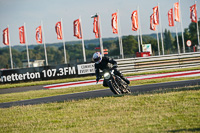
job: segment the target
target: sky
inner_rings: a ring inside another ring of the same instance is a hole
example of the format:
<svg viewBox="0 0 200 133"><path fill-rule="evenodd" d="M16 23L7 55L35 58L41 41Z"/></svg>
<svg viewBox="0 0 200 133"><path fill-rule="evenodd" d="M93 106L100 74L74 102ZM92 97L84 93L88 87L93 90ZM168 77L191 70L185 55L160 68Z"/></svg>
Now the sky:
<svg viewBox="0 0 200 133"><path fill-rule="evenodd" d="M64 41L80 41L75 37L73 35L73 21L81 17L83 34L84 40L95 39L95 36L93 32L93 20L90 15L100 14L101 30L102 38L117 37L117 35L112 33L111 22L111 15L119 9L119 16L118 16L120 23L121 35L137 35L137 31L132 31L131 26L131 13L139 7L140 26L142 34L146 34L157 33L154 31L150 30L150 16L153 12L153 8L159 4L160 9L160 17L162 29L167 29L171 31L171 32L175 32L175 27L169 27L167 13L172 8L174 3L178 2L178 0L0 0L0 33L1 31L0 40L0 47L4 46L2 39L3 30L9 26L10 37L10 41L11 45L24 45L19 43L19 33L18 28L25 23L26 27L26 38L29 45L37 44L35 38L36 28L41 25L41 20L43 23L43 31L46 44L51 43L57 43L62 41L57 40L55 29L55 24L62 19L63 25ZM181 13L182 19L183 28L188 28L190 22L190 7L194 4L195 0L180 0ZM200 14L200 1L197 1L197 13ZM179 33L181 30L180 22L176 24ZM161 31L161 28L159 24L158 30ZM198 15L199 19L200 15Z"/></svg>

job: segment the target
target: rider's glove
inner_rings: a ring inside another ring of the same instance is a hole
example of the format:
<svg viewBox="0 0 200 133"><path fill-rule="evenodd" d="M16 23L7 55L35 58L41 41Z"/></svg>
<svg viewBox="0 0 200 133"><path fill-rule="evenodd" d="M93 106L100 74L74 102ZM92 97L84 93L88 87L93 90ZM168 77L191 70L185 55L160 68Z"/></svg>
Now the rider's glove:
<svg viewBox="0 0 200 133"><path fill-rule="evenodd" d="M99 81L99 77L96 77L96 81L98 82Z"/></svg>

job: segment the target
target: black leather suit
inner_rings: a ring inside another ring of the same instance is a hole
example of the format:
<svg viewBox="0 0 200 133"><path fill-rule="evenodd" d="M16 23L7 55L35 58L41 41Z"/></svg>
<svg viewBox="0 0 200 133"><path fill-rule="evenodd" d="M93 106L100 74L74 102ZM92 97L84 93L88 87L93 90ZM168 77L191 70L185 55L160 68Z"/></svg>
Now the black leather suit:
<svg viewBox="0 0 200 133"><path fill-rule="evenodd" d="M98 82L100 78L99 71L99 70L110 69L112 68L110 64L112 64L112 65L114 69L114 74L118 75L119 76L123 79L125 79L122 74L123 73L121 73L116 69L117 67L117 62L111 58L107 57L102 57L102 61L98 64L95 64L96 79L97 83ZM106 86L108 85L104 82L103 81L103 86L107 87Z"/></svg>

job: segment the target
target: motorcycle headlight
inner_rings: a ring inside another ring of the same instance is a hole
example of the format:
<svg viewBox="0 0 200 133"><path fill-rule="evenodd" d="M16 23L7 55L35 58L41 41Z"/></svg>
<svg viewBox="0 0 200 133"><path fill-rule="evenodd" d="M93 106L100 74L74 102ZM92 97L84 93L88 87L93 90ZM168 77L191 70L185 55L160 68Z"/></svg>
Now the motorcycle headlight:
<svg viewBox="0 0 200 133"><path fill-rule="evenodd" d="M110 73L106 72L105 74L104 72L104 77L105 79L109 79L110 77Z"/></svg>

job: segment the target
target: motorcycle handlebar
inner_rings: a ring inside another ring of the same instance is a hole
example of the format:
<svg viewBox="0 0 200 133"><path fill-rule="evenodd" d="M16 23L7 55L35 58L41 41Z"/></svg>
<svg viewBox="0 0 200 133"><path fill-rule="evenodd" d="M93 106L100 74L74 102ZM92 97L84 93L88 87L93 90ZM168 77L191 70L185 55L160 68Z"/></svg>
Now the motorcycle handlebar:
<svg viewBox="0 0 200 133"><path fill-rule="evenodd" d="M117 66L113 66L113 67L109 69L109 71L113 70L117 68ZM103 76L103 74L100 74L99 77L100 80ZM95 83L98 84L99 80Z"/></svg>

